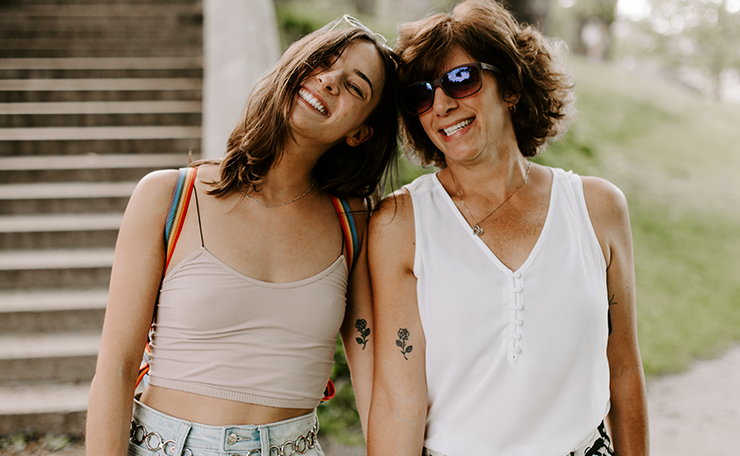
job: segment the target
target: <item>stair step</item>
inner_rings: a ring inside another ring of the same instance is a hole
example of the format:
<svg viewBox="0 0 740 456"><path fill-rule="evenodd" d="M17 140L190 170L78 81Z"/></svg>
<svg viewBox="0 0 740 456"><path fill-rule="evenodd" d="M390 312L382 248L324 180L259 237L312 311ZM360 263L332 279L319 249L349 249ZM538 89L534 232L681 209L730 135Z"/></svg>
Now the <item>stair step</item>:
<svg viewBox="0 0 740 456"><path fill-rule="evenodd" d="M101 289L75 290L23 291L0 292L0 313L33 312L31 313L54 312L72 310L96 310L105 309L108 293L108 289L102 288Z"/></svg>
<svg viewBox="0 0 740 456"><path fill-rule="evenodd" d="M199 90L202 86L202 80L186 78L132 78L128 79L37 79L19 79L15 80L9 79L0 80L0 90L15 91L144 91L155 90L160 91L175 90Z"/></svg>
<svg viewBox="0 0 740 456"><path fill-rule="evenodd" d="M0 384L4 385L40 383L89 382L94 375L95 363L100 343L100 331L92 331L82 332L78 331L73 333L49 333L0 335Z"/></svg>
<svg viewBox="0 0 740 456"><path fill-rule="evenodd" d="M0 112L0 130L14 129L41 128L98 128L102 127L165 126L176 127L201 125L201 113L151 113L76 114L60 114L4 115Z"/></svg>
<svg viewBox="0 0 740 456"><path fill-rule="evenodd" d="M32 426L40 434L48 433L80 435L84 434L84 421L89 395L89 384L65 384L0 387L0 435L7 435Z"/></svg>
<svg viewBox="0 0 740 456"><path fill-rule="evenodd" d="M53 57L57 58L76 57L108 57L112 56L133 57L144 55L149 57L196 56L201 55L202 51L198 49L173 47L152 47L144 49L120 49L114 48L92 49L77 49L73 48L32 50L24 49L16 49L0 50L0 58L6 58L33 57L38 58Z"/></svg>
<svg viewBox="0 0 740 456"><path fill-rule="evenodd" d="M55 183L31 184L33 183L0 185L0 215L22 215L52 213L112 212L123 212L137 182L60 182Z"/></svg>
<svg viewBox="0 0 740 456"><path fill-rule="evenodd" d="M93 332L59 333L45 333L22 335L0 336L0 361L34 359L59 358L97 356L101 336L99 331ZM6 369L0 369L0 376L9 374Z"/></svg>
<svg viewBox="0 0 740 456"><path fill-rule="evenodd" d="M0 157L0 182L11 184L16 183L47 182L104 182L137 181L149 172L159 169L171 169L186 166L189 162L188 153L173 154L102 155L92 154L65 156L36 156Z"/></svg>
<svg viewBox="0 0 740 456"><path fill-rule="evenodd" d="M24 70L41 69L76 70L111 70L156 69L199 69L203 67L203 57L110 57L88 58L24 58L0 59L0 69Z"/></svg>
<svg viewBox="0 0 740 456"><path fill-rule="evenodd" d="M113 127L66 127L44 128L0 128L0 141L53 141L86 140L171 139L199 139L201 135L201 126L147 126Z"/></svg>
<svg viewBox="0 0 740 456"><path fill-rule="evenodd" d="M192 32L176 35L168 33L146 32L138 33L134 36L128 33L82 32L64 32L60 33L48 32L0 32L0 50L22 50L26 51L47 50L122 50L139 49L146 56L147 42L151 48L197 48L202 46L200 34Z"/></svg>
<svg viewBox="0 0 740 456"><path fill-rule="evenodd" d="M163 17L202 14L202 7L200 3L184 4L175 3L166 5L146 4L99 4L63 4L25 5L21 6L11 5L5 5L0 10L4 16L9 17L15 16L28 17L110 17Z"/></svg>
<svg viewBox="0 0 740 456"><path fill-rule="evenodd" d="M24 413L46 413L60 411L86 411L89 394L89 384L58 384L55 385L21 386L9 387L0 387L0 415L8 415ZM0 429L0 434L4 433Z"/></svg>
<svg viewBox="0 0 740 456"><path fill-rule="evenodd" d="M18 184L0 185L0 200L55 199L80 198L95 198L126 197L130 196L136 184L135 182L104 183L56 183L52 184L46 183Z"/></svg>
<svg viewBox="0 0 740 456"><path fill-rule="evenodd" d="M70 269L104 267L109 267L112 265L114 249L96 248L94 249L66 249L31 251L0 251L0 271L33 270L56 269Z"/></svg>
<svg viewBox="0 0 740 456"><path fill-rule="evenodd" d="M198 155L200 148L200 138L169 139L132 139L104 140L30 141L0 141L0 156L39 156L60 155L65 156L85 154L108 155L115 155L128 153L133 155L146 154L169 154L176 153L187 154L191 148L194 155Z"/></svg>
<svg viewBox="0 0 740 456"><path fill-rule="evenodd" d="M0 289L5 291L31 289L75 289L104 288L109 285L114 248L90 248L88 249L65 249L32 251L20 250L0 251Z"/></svg>
<svg viewBox="0 0 740 456"><path fill-rule="evenodd" d="M169 90L157 91L153 90L121 91L104 90L99 91L0 91L0 103L53 102L87 102L110 101L200 101L202 97L202 88L194 90L181 90L173 91Z"/></svg>
<svg viewBox="0 0 740 456"><path fill-rule="evenodd" d="M60 115L83 114L140 114L163 113L200 113L202 109L202 102L198 101L120 101L116 102L61 102L39 103L32 102L28 103L6 103L0 104L0 115L14 115L55 114Z"/></svg>
<svg viewBox="0 0 740 456"><path fill-rule="evenodd" d="M107 300L107 289L87 290L75 290L71 291L61 289L44 292L32 291L0 292L0 333L5 335L19 333L42 333L91 331L101 331Z"/></svg>
<svg viewBox="0 0 740 456"><path fill-rule="evenodd" d="M10 250L99 247L114 247L122 218L122 213L94 214L52 214L21 216L0 216L0 249Z"/></svg>

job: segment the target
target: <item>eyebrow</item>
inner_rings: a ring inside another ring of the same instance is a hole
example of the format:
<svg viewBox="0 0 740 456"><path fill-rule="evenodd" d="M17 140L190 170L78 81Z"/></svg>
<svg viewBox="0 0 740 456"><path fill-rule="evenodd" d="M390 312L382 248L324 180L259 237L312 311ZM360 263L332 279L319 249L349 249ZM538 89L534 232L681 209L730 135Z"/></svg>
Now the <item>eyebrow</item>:
<svg viewBox="0 0 740 456"><path fill-rule="evenodd" d="M367 82L370 88L371 92L371 99L374 93L373 86L373 85L369 78L362 72L359 70L355 70L354 73Z"/></svg>

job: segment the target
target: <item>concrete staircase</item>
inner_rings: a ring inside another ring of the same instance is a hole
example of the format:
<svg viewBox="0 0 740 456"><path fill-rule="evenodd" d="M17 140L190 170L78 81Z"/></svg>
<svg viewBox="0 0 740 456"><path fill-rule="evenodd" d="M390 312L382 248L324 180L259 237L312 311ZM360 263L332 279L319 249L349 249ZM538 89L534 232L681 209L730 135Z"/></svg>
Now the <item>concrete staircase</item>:
<svg viewBox="0 0 740 456"><path fill-rule="evenodd" d="M202 6L198 0L0 0L0 436L32 428L37 431L82 435L90 381L94 371L115 240L125 206L136 181L151 170L187 165L189 148L197 155L200 145L202 78Z"/></svg>

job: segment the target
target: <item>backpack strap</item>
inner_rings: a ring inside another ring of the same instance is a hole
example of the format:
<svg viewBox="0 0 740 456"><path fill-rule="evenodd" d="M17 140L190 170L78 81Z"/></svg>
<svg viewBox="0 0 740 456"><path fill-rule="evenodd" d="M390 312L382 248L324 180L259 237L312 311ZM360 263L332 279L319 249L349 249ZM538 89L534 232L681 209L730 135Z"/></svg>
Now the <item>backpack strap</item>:
<svg viewBox="0 0 740 456"><path fill-rule="evenodd" d="M351 272L359 254L360 243L358 237L357 229L350 205L345 199L340 198L330 195L331 200L338 215L343 234L345 255L347 262L348 271ZM324 392L323 403L333 398L336 392L334 382L330 378Z"/></svg>
<svg viewBox="0 0 740 456"><path fill-rule="evenodd" d="M162 275L164 277L183 226L185 217L189 204L197 172L197 168L191 167L180 168L177 181L173 193L165 223L164 230L165 262ZM149 329L148 338L136 383L137 387L147 375L150 369L151 353L151 342L152 328Z"/></svg>
<svg viewBox="0 0 740 456"><path fill-rule="evenodd" d="M343 233L348 270L351 271L356 261L359 254L360 245L356 225L352 211L348 203L345 199L340 198L330 195L332 202L339 217Z"/></svg>

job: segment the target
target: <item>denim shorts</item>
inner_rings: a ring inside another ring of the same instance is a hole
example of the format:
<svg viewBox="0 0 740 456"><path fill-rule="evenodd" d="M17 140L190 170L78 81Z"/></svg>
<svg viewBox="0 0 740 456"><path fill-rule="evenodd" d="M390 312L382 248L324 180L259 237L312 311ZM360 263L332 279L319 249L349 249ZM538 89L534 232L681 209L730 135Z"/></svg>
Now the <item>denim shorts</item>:
<svg viewBox="0 0 740 456"><path fill-rule="evenodd" d="M315 411L303 416L264 425L211 426L193 423L159 412L135 400L134 405L128 455L133 456L282 456L304 455L309 456L325 456L317 440L318 420Z"/></svg>

